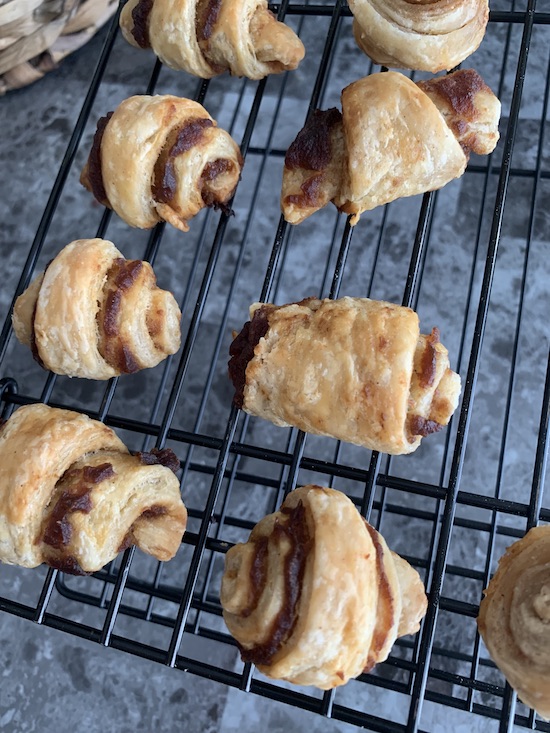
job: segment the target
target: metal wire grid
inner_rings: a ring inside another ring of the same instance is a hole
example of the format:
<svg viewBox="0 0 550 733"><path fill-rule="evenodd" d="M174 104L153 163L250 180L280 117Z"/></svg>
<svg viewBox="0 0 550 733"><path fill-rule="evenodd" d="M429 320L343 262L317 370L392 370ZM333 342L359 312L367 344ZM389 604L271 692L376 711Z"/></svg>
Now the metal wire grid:
<svg viewBox="0 0 550 733"><path fill-rule="evenodd" d="M493 11L488 29L504 28L503 62L496 91L501 98L511 75L514 79L501 158L471 163L467 174L476 178L480 191L471 264L465 294L456 366L465 376L461 411L441 441L431 480L417 479L396 460L373 453L366 456L293 430L285 432L284 443L270 442L255 421L227 407L224 431L204 430L217 375L216 364L222 361L250 243L254 218L264 205L260 182L285 152L274 143L290 76L281 79L264 144L253 141L268 81L256 84L240 143L247 162L255 160L257 181L247 202L248 209L215 334L210 338L211 354L192 428L177 427L182 396L194 370L193 354L205 328L204 315L230 235L230 220L222 214L212 237L210 214L205 215L179 303L188 318L185 340L177 366L168 360L160 371L147 419L133 419L115 412L118 380L111 380L101 392L97 410L92 395L79 409L129 435L131 448L141 439L144 447L172 445L182 460L182 486L191 521L181 552L168 566L148 561L129 548L122 558L89 579L74 579L52 570L45 572L41 589L32 603L9 593L0 600L1 610L128 652L375 731L417 731L427 724L426 709L430 704L491 717L501 732L517 725L548 731L550 727L520 705L516 713L515 696L483 651L474 624L481 593L504 547L538 521L550 521L550 508L543 507L550 397L550 365L538 387L541 401L528 501L517 501L500 494L510 436L530 257L541 193L548 178L544 150L550 74L547 68L535 165L512 165L530 45L536 32L548 42L549 12L535 11L536 0ZM422 541L399 551L421 570L429 592L429 610L419 636L398 641L387 663L340 690L322 694L265 681L250 664L236 662L235 648L222 623L217 591L223 558L230 542L246 535L263 512L275 510L286 493L309 478L346 489L364 515L382 531L411 522ZM523 261L513 334L494 493L487 495L460 489L493 283L510 182L527 181L531 184ZM118 29L114 19L17 287L16 296L26 287L39 260L111 54ZM323 19L326 37L307 111L323 104L333 62L349 10L342 0L321 4L283 2L273 10L296 21L300 32ZM428 194L420 205L402 298L403 304L418 307L437 220L441 215L440 194ZM279 219L257 299L279 301L298 234ZM335 215L319 293L337 298L354 249L353 230ZM12 377L9 354L10 322L7 318L0 336L0 359L7 370L1 387L5 416L17 405L35 401ZM392 205L383 209L371 248L371 268L363 274L364 295L373 295L391 221ZM484 539L482 569L453 558L453 538L462 533ZM38 399L60 406L72 407L71 396L55 386L62 380L48 374ZM163 226L151 232L143 258L162 261ZM456 647L438 633L448 623L468 632ZM394 717L376 712L383 695L397 702ZM243 98L251 87L243 81L229 128L233 132ZM248 494L259 506L247 513L234 497ZM211 655L191 654L192 638L198 636ZM146 92L155 92L162 67L155 64ZM105 236L113 218L104 211L96 235ZM209 82L198 85L195 99L208 104Z"/></svg>

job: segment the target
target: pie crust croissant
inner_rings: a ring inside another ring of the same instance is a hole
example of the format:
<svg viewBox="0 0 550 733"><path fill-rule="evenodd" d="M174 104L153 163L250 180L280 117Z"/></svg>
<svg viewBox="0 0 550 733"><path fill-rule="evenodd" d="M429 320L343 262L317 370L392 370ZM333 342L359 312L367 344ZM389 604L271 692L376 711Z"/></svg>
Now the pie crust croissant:
<svg viewBox="0 0 550 733"><path fill-rule="evenodd" d="M112 242L100 239L75 240L66 246L16 301L12 319L16 337L31 348L35 359L44 367L58 374L101 380L155 366L180 348L180 310L172 294L157 287L154 273L150 263L138 260L126 260Z"/></svg>
<svg viewBox="0 0 550 733"><path fill-rule="evenodd" d="M281 196L281 208L286 221L296 225L332 200L340 211L353 215L349 223L356 224L361 213L400 198L438 189L464 173L471 152L481 155L491 153L499 139L500 102L475 70L460 70L452 74L416 84L399 72L388 72L367 76L346 87L342 93L342 113L336 108L313 113L286 153Z"/></svg>
<svg viewBox="0 0 550 733"><path fill-rule="evenodd" d="M137 95L124 100L115 110L99 120L89 156L81 174L80 181L100 203L112 209L129 225L147 229L164 220L182 231L189 231L187 221L206 206L225 209L238 183L243 162L239 147L227 132L219 127L202 105L192 100L169 95Z"/></svg>
<svg viewBox="0 0 550 733"><path fill-rule="evenodd" d="M543 718L550 719L550 526L541 526L532 529L521 539L509 547L499 561L498 568L484 593L477 622L480 633L491 657L524 703L535 710Z"/></svg>
<svg viewBox="0 0 550 733"><path fill-rule="evenodd" d="M129 0L121 11L120 25L124 38L135 47L150 48L168 66L207 79L229 70L231 74L257 80L270 74L295 69L306 54L303 44L290 27L278 21L268 8L267 0Z"/></svg>
<svg viewBox="0 0 550 733"><path fill-rule="evenodd" d="M429 2L420 2L413 0L348 0L354 18L353 29L355 39L359 47L376 63L385 66L436 72L453 69L476 50L484 37L489 13L488 0L433 0Z"/></svg>
<svg viewBox="0 0 550 733"><path fill-rule="evenodd" d="M418 315L411 309L382 301L346 297L335 300L310 298L300 302L279 306L257 303L250 307L251 319L234 339L230 349L229 373L235 388L235 404L251 414L265 418L280 426L293 426L310 433L329 436L371 449L393 454L411 453L419 446L422 437L439 430L447 424L457 406L461 387L460 376L450 369L447 349L440 343L438 330L434 328L430 335L420 334Z"/></svg>
<svg viewBox="0 0 550 733"><path fill-rule="evenodd" d="M20 407L0 429L0 561L31 568L43 563L73 574L94 573L117 556L119 552L133 544L159 560L169 560L176 554L186 527L187 513L180 496L179 483L173 471L179 469L179 461L170 449L132 455L112 430L103 424L76 412L36 404Z"/></svg>
<svg viewBox="0 0 550 733"><path fill-rule="evenodd" d="M341 685L386 659L397 637L417 632L427 608L427 599L418 573L403 559L389 550L383 537L363 519L351 501L342 493L332 489L309 485L291 491L278 512L267 516L255 526L247 542L233 546L227 553L221 588L221 601L225 623L239 646L243 660L255 663L262 673L272 678L328 689Z"/></svg>

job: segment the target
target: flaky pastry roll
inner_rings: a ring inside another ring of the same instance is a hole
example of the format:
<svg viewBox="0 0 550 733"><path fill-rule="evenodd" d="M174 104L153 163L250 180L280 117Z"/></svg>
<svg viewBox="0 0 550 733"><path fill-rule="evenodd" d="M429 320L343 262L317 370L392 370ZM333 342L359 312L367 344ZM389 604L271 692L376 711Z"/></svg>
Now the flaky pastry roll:
<svg viewBox="0 0 550 733"><path fill-rule="evenodd" d="M12 318L15 333L20 342L30 347L36 360L44 367L58 374L101 380L155 366L170 354L174 354L180 347L180 311L172 294L157 287L154 273L150 263L138 260L126 260L112 242L100 239L75 240L64 248L16 301Z"/></svg>
<svg viewBox="0 0 550 733"><path fill-rule="evenodd" d="M128 0L121 13L120 25L124 38L135 47L150 48L168 66L207 79L229 70L233 75L261 79L269 74L295 69L305 55L304 45L290 27L278 21L268 8L267 0Z"/></svg>
<svg viewBox="0 0 550 733"><path fill-rule="evenodd" d="M255 663L263 674L273 678L328 689L341 685L386 659L397 637L417 632L427 608L427 599L418 573L403 559L389 550L382 536L363 519L351 501L339 491L310 485L291 491L278 512L265 517L254 527L247 543L234 545L227 553L221 593L224 621L238 643L243 660Z"/></svg>
<svg viewBox="0 0 550 733"><path fill-rule="evenodd" d="M235 404L251 414L265 418L280 426L293 426L310 433L329 436L368 448L392 454L412 453L419 445L422 437L439 430L447 424L457 406L461 387L460 376L450 369L447 349L440 343L437 328L429 335L420 334L418 315L409 308L370 299L345 297L337 300L310 298L297 303L280 306L257 303L250 307L251 319L235 338L230 348L229 373L235 388Z"/></svg>
<svg viewBox="0 0 550 733"><path fill-rule="evenodd" d="M183 231L188 231L187 221L206 206L226 209L239 180L243 160L238 146L228 133L220 128L204 108L195 101L170 95L137 95L124 100L115 110L99 120L92 147L80 178L81 182L101 204L111 208L126 222L132 226L148 229L163 220Z"/></svg>
<svg viewBox="0 0 550 733"><path fill-rule="evenodd" d="M535 710L543 718L550 719L550 526L540 526L532 529L520 540L511 545L500 559L498 568L484 593L477 622L480 633L491 657L524 703Z"/></svg>
<svg viewBox="0 0 550 733"><path fill-rule="evenodd" d="M500 102L474 70L460 70L451 75L416 84L402 74L393 72L370 75L346 87L342 93L342 112L335 108L314 112L289 148L285 157L281 198L281 208L286 221L296 225L331 201L343 212L352 215L351 224L356 224L361 213L400 198L438 189L464 173L471 152L481 155L491 153L499 139Z"/></svg>
<svg viewBox="0 0 550 733"><path fill-rule="evenodd" d="M444 70L450 70L457 66L477 49L484 37L489 13L488 0L433 0L429 2L420 2L413 0L349 0L349 6L354 16L353 33L358 46L376 63L385 66L436 72Z"/></svg>
<svg viewBox="0 0 550 733"><path fill-rule="evenodd" d="M134 544L159 560L169 560L176 554L186 527L187 513L180 496L179 482L173 472L179 468L179 461L169 449L132 455L112 430L103 424L76 412L35 404L19 408L0 429L0 562L32 568L44 563L72 574L83 574L98 571L122 550Z"/></svg>

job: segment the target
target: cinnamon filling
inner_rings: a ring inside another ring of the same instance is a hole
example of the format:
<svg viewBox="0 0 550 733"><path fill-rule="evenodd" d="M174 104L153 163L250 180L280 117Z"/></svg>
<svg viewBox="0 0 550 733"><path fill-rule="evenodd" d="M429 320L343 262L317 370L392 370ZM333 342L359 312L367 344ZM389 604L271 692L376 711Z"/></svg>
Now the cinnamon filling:
<svg viewBox="0 0 550 733"><path fill-rule="evenodd" d="M395 613L391 590L385 570L383 561L384 551L377 534L376 530L372 527L364 520L366 528L370 536L376 551L376 557L378 581L378 599L376 612L377 622L374 631L365 667L363 671L367 673L378 663L381 651L386 643L388 631L393 626Z"/></svg>
<svg viewBox="0 0 550 733"><path fill-rule="evenodd" d="M342 114L338 109L332 108L326 111L315 110L308 119L304 127L290 146L285 157L285 166L291 170L299 168L317 171L322 171L328 166L332 157L331 128L342 122Z"/></svg>
<svg viewBox="0 0 550 733"><path fill-rule="evenodd" d="M189 150L201 140L205 129L213 126L212 120L205 118L196 118L187 121L184 125L171 132L155 165L152 189L153 198L160 203L172 204L177 191L177 180L174 167L175 158Z"/></svg>
<svg viewBox="0 0 550 733"><path fill-rule="evenodd" d="M132 11L133 29L132 27L131 33L139 47L145 49L150 48L150 42L148 29L149 17L153 6L154 0L139 0L139 1Z"/></svg>
<svg viewBox="0 0 550 733"><path fill-rule="evenodd" d="M424 437L431 434L438 432L444 427L435 421L427 419L418 415L409 416L408 423L408 430L411 437L410 440L413 442L416 436L420 436Z"/></svg>
<svg viewBox="0 0 550 733"><path fill-rule="evenodd" d="M222 0L199 0L196 10L195 27L197 39L200 45L209 40L211 36L218 19L219 13L221 8Z"/></svg>
<svg viewBox="0 0 550 733"><path fill-rule="evenodd" d="M101 151L102 140L107 126L113 114L112 110L106 116L102 117L98 121L87 163L82 173L80 181L93 195L96 200L101 204L110 208L110 203L107 196L104 185L102 172Z"/></svg>
<svg viewBox="0 0 550 733"><path fill-rule="evenodd" d="M430 335L427 339L425 348L421 358L419 382L422 387L432 387L435 378L437 366L437 353L435 348L435 344L439 343L439 330L434 327Z"/></svg>
<svg viewBox="0 0 550 733"><path fill-rule="evenodd" d="M252 320L245 323L242 330L234 339L230 347L229 352L231 357L228 364L229 376L235 389L233 401L238 408L242 408L244 400L244 390L246 383L246 372L248 364L254 356L255 347L266 334L269 328L268 314L270 309L266 306L262 306L254 312Z"/></svg>
<svg viewBox="0 0 550 733"><path fill-rule="evenodd" d="M241 655L244 662L248 661L258 664L268 665L292 633L297 619L297 610L301 595L302 583L307 559L311 546L311 540L307 524L305 509L301 501L293 508L282 507L281 512L289 517L285 523L277 521L274 526L271 541L277 544L284 542L290 544L290 549L284 559L284 602L272 625L269 638L262 644L247 650L241 647ZM258 569L258 582L266 582L266 576L264 570Z"/></svg>
<svg viewBox="0 0 550 733"><path fill-rule="evenodd" d="M205 205L217 209L221 209L224 213L229 214L230 210L219 198L219 194L211 184L220 176L233 170L233 161L226 159L220 158L206 164L201 174L201 196Z"/></svg>
<svg viewBox="0 0 550 733"><path fill-rule="evenodd" d="M122 258L117 258L108 272L103 294L103 302L98 312L97 317L99 328L99 339L98 348L101 355L111 367L121 373L134 373L140 369L140 365L130 348L120 337L119 319L122 299L125 292L133 286L143 268L143 263L138 260L126 260Z"/></svg>
<svg viewBox="0 0 550 733"><path fill-rule="evenodd" d="M160 450L154 447L151 451L143 452L137 452L134 454L138 459L142 465L162 465L170 469L174 474L180 469L180 462L178 458L172 450L168 448Z"/></svg>

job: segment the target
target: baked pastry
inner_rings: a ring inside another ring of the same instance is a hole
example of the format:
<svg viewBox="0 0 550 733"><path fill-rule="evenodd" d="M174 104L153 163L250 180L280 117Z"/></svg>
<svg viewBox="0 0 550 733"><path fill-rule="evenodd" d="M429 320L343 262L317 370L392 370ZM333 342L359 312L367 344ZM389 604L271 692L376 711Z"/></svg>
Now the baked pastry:
<svg viewBox="0 0 550 733"><path fill-rule="evenodd" d="M435 72L453 69L476 50L484 37L489 13L488 0L433 0L429 2L420 2L413 0L349 0L349 6L354 16L353 33L358 45L375 63L386 66Z"/></svg>
<svg viewBox="0 0 550 733"><path fill-rule="evenodd" d="M257 80L270 74L295 69L306 54L303 44L290 27L278 21L268 8L267 0L129 0L121 11L120 25L124 38L135 47L151 48L164 64L176 70L182 70L206 80L229 70L234 75Z"/></svg>
<svg viewBox="0 0 550 733"><path fill-rule="evenodd" d="M356 224L361 213L400 198L438 189L464 173L471 152L481 155L491 153L499 139L500 102L474 70L460 70L451 75L416 84L397 71L367 76L348 86L342 91L342 114L337 108L314 112L287 151L282 182L281 206L285 220L296 225L331 201L343 212L352 215L351 224Z"/></svg>
<svg viewBox="0 0 550 733"><path fill-rule="evenodd" d="M119 552L133 544L159 560L168 561L176 554L186 526L187 513L180 496L179 482L173 472L179 468L179 461L170 450L131 454L112 430L103 424L76 412L36 404L20 407L0 429L0 562L32 568L44 563L72 574L94 573L117 556Z"/></svg>
<svg viewBox="0 0 550 733"><path fill-rule="evenodd" d="M137 96L124 100L115 110L99 120L90 153L79 180L100 203L112 209L129 225L147 229L164 220L182 231L188 231L187 221L206 206L228 210L227 205L238 183L243 162L239 147L227 132L221 129L202 106L194 101L170 95Z"/></svg>
<svg viewBox="0 0 550 733"><path fill-rule="evenodd" d="M498 568L484 593L477 621L480 634L493 660L505 676L510 685L516 690L521 701L533 709L543 718L550 719L550 526L541 526L532 529L520 540L511 545L499 562Z"/></svg>
<svg viewBox="0 0 550 733"><path fill-rule="evenodd" d="M253 662L263 674L273 678L328 689L341 685L386 659L397 637L417 632L427 608L427 599L418 573L403 559L389 550L382 536L364 520L350 500L341 491L309 485L291 491L278 512L265 517L254 527L247 543L234 545L227 553L221 588L221 601L225 623L239 646L243 660Z"/></svg>
<svg viewBox="0 0 550 733"><path fill-rule="evenodd" d="M386 302L360 298L345 297L336 300L309 298L300 302L279 306L257 303L250 307L250 320L235 338L230 348L229 372L235 388L235 404L251 414L265 418L280 426L293 426L310 433L331 436L344 441L391 454L411 453L419 446L422 437L439 430L447 424L457 406L461 387L460 376L450 369L447 349L439 342L439 331L435 327L429 335L420 334L418 315L411 309Z"/></svg>
<svg viewBox="0 0 550 733"><path fill-rule="evenodd" d="M44 367L58 374L101 380L155 366L170 354L174 354L180 347L180 311L172 294L157 287L154 273L150 263L138 260L126 260L112 242L100 239L87 239L73 241L59 253L16 301L12 318L15 333L20 342L30 347L36 360Z"/></svg>

